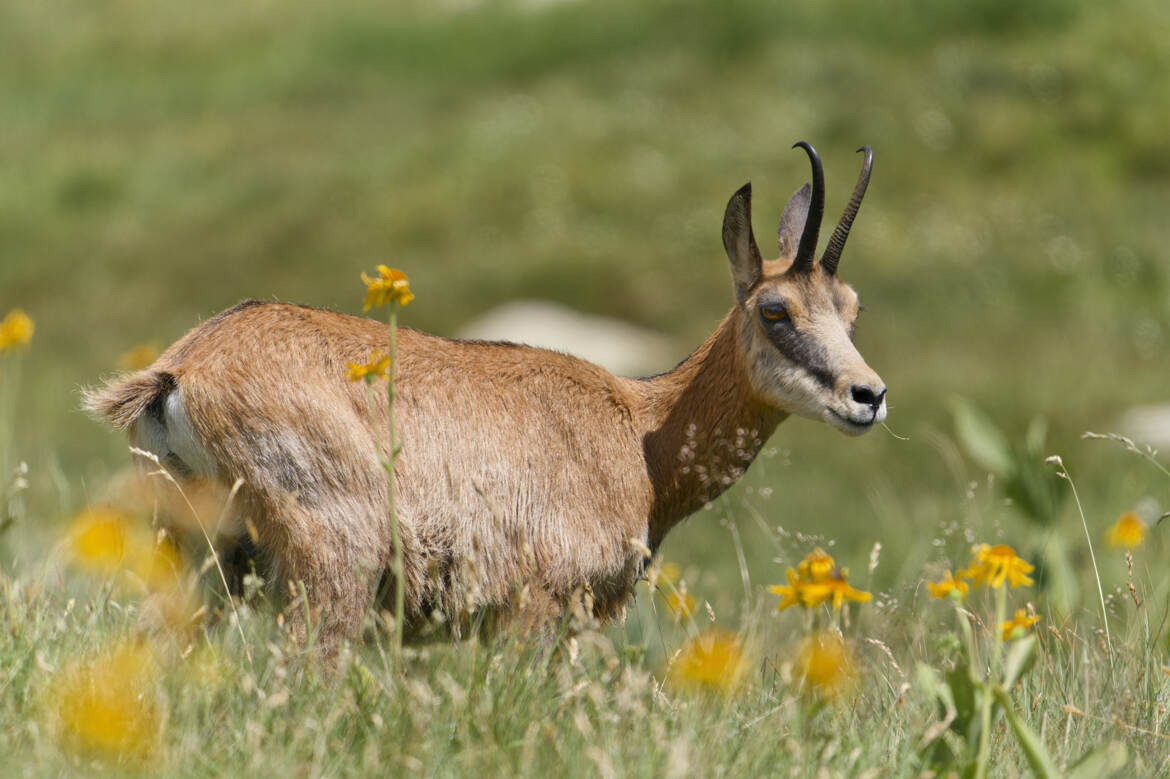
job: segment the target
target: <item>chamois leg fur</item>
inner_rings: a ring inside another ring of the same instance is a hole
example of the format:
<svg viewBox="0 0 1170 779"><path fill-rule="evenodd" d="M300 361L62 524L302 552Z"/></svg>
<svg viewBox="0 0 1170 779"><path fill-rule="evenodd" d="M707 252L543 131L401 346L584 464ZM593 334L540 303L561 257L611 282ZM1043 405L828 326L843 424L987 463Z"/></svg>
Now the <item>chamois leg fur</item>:
<svg viewBox="0 0 1170 779"><path fill-rule="evenodd" d="M293 638L301 643L308 639L311 628L319 644L332 652L342 640L356 636L373 599L373 591L383 564L361 530L369 524L364 518L339 526L334 520L335 507L316 510L299 502L294 496L285 495L278 498L278 506L267 500L268 511L258 519L259 533L266 542L266 551L271 561L269 575L274 589L292 596L289 607L285 609L286 623ZM307 605L299 600L299 585L303 585Z"/></svg>
<svg viewBox="0 0 1170 779"><path fill-rule="evenodd" d="M523 635L539 636L544 644L550 643L555 635L558 621L563 611L563 603L549 591L536 585L524 587L517 597L510 617L507 621L515 633Z"/></svg>

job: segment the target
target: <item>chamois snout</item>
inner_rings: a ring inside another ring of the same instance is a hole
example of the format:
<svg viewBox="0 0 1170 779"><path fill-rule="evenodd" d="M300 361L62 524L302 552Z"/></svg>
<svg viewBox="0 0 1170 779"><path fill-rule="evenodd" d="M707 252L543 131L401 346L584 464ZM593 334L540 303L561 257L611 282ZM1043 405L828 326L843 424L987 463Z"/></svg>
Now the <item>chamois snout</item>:
<svg viewBox="0 0 1170 779"><path fill-rule="evenodd" d="M876 412L882 407L886 390L883 388L877 392L867 385L853 385L851 388L851 397L857 403L869 406Z"/></svg>
<svg viewBox="0 0 1170 779"><path fill-rule="evenodd" d="M885 420L887 413L885 398L887 390L881 378L864 363L860 362L855 368L837 382L833 400L826 404L823 420L845 433L851 435L861 435Z"/></svg>
<svg viewBox="0 0 1170 779"><path fill-rule="evenodd" d="M875 414L883 407L886 389L882 388L877 392L868 385L853 385L851 388L851 396L854 402L871 407Z"/></svg>

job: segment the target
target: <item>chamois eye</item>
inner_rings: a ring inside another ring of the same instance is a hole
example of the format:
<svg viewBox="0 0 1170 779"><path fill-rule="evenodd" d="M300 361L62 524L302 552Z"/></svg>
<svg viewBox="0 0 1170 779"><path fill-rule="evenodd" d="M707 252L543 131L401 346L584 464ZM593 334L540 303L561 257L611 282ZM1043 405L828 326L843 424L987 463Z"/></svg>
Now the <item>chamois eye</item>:
<svg viewBox="0 0 1170 779"><path fill-rule="evenodd" d="M760 314L763 319L769 322L776 322L781 321L787 318L788 314L784 305L777 303L767 303L760 305L759 310Z"/></svg>

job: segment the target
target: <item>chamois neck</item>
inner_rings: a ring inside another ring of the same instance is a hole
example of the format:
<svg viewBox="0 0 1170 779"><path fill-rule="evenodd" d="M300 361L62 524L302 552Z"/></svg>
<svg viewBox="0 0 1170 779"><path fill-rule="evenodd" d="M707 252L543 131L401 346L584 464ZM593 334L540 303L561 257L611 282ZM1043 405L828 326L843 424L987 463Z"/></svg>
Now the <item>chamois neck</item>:
<svg viewBox="0 0 1170 779"><path fill-rule="evenodd" d="M642 381L645 401L642 416L643 449L654 492L649 531L652 548L657 546L668 529L734 484L743 474L777 426L788 414L760 403L751 389L742 344L742 314L734 308L710 337L673 371Z"/></svg>

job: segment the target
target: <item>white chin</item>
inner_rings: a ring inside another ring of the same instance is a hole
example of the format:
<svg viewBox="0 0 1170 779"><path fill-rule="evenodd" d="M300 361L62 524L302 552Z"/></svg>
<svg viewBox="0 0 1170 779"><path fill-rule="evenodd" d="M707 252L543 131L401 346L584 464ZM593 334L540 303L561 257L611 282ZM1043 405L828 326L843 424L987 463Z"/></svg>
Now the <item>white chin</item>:
<svg viewBox="0 0 1170 779"><path fill-rule="evenodd" d="M822 418L829 424L847 435L854 436L859 436L871 430L874 426L876 420L872 420L862 423L856 422L840 415L826 408Z"/></svg>

